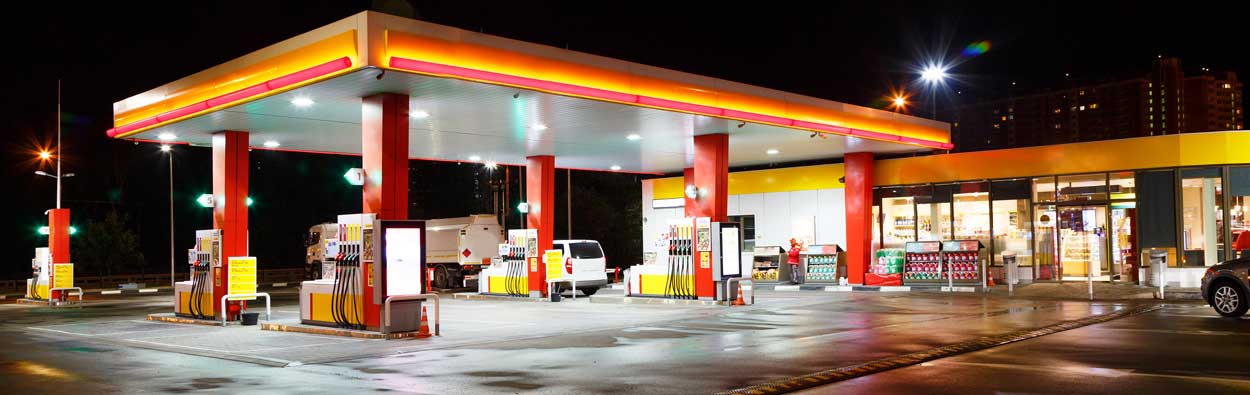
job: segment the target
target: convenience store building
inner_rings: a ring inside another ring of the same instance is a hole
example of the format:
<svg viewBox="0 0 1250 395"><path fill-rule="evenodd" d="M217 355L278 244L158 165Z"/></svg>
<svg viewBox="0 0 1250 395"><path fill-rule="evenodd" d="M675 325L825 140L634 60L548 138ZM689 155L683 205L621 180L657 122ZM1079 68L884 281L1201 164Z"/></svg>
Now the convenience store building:
<svg viewBox="0 0 1250 395"><path fill-rule="evenodd" d="M1233 241L1248 229L1246 215L1250 183L1250 131L1224 131L961 153L874 160L871 166L871 249L903 248L910 241L979 240L985 247L981 257L988 260L990 275L1001 282L1004 278L1003 252L1015 253L1018 266L1017 279L1028 281L1092 280L1148 284L1139 269L1148 264L1149 250L1166 251L1168 284L1196 288L1206 267L1237 256ZM729 176L728 219L743 223L749 247L788 247L790 238L806 239L808 243L847 245L848 225L843 163L730 172ZM643 181L644 251L655 252L657 235L666 219L685 215L684 177L668 177ZM862 284L864 267L849 266L851 284Z"/></svg>

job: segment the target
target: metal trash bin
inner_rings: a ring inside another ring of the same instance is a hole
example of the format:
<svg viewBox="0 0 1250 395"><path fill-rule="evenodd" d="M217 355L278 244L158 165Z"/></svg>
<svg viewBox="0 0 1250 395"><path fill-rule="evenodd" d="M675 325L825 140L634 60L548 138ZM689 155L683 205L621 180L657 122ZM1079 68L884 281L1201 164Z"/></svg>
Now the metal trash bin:
<svg viewBox="0 0 1250 395"><path fill-rule="evenodd" d="M1167 264L1167 251L1160 249L1152 249L1149 251L1150 269L1150 286L1161 286L1165 285L1166 281L1164 277L1164 270Z"/></svg>
<svg viewBox="0 0 1250 395"><path fill-rule="evenodd" d="M241 324L247 326L257 325L258 321L259 313L241 313Z"/></svg>
<svg viewBox="0 0 1250 395"><path fill-rule="evenodd" d="M1003 251L1002 256L1004 267L1004 283L1012 285L1015 285L1019 283L1018 273L1019 273L1018 269L1017 254L1011 251Z"/></svg>

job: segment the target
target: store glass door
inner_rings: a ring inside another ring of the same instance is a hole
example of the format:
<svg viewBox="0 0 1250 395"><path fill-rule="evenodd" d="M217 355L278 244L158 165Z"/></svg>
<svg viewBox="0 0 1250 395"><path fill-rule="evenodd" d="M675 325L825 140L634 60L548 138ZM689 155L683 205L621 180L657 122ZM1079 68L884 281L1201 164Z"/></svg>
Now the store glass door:
<svg viewBox="0 0 1250 395"><path fill-rule="evenodd" d="M1063 280L1072 281L1083 281L1090 277L1096 281L1109 281L1111 277L1107 241L1107 206L1059 206L1059 246Z"/></svg>

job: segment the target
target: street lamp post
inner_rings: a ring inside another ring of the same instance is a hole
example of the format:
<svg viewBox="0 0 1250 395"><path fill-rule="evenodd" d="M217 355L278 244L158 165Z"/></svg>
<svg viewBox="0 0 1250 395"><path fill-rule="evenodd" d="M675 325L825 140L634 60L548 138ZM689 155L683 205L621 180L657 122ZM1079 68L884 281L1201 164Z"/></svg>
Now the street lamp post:
<svg viewBox="0 0 1250 395"><path fill-rule="evenodd" d="M174 205L173 190L174 186L172 154L172 149L170 145L166 144L160 147L161 151L167 154L168 158L169 172L169 219L170 241L170 284L171 288L175 286L176 281L175 266L175 240Z"/></svg>

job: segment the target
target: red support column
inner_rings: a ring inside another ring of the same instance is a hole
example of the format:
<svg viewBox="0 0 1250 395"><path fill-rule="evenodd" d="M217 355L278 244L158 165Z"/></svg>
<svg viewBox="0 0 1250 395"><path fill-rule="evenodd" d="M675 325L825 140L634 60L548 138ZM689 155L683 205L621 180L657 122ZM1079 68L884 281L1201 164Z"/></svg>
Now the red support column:
<svg viewBox="0 0 1250 395"><path fill-rule="evenodd" d="M544 251L552 249L553 243L555 202L554 197L555 185L554 156L544 155L527 157L526 180L526 200L528 204L527 228L537 229L539 258L537 264L530 262L528 278L530 291L540 291L545 297L547 293L545 278L546 273L545 265L540 258Z"/></svg>
<svg viewBox="0 0 1250 395"><path fill-rule="evenodd" d="M363 213L375 213L377 219L390 220L408 220L408 201L409 97L402 94L382 93L362 98L362 161L366 179L363 189ZM372 267L360 267L362 275L366 276L362 293L365 326L372 328L380 327L380 307L373 297L374 292L371 277Z"/></svg>
<svg viewBox="0 0 1250 395"><path fill-rule="evenodd" d="M383 93L363 98L362 113L363 122L362 151L362 161L366 176L366 181L363 187L363 212L368 213L376 213L378 219L408 219L408 160L409 138L408 134L409 116L409 96L400 94Z"/></svg>
<svg viewBox="0 0 1250 395"><path fill-rule="evenodd" d="M728 134L708 134L694 137L695 155L693 173L694 183L699 190L699 194L696 204L697 209L689 214L698 217L710 217L713 222L725 221L727 216L728 150Z"/></svg>
<svg viewBox="0 0 1250 395"><path fill-rule="evenodd" d="M693 217L697 202L696 200L685 196L685 188L695 185L694 176L694 168L685 168L683 171L683 188L682 190L684 202L684 212L686 217Z"/></svg>
<svg viewBox="0 0 1250 395"><path fill-rule="evenodd" d="M69 239L70 213L69 209L62 208L60 209L51 209L48 214L49 240L49 250L51 253L52 263L71 263Z"/></svg>
<svg viewBox="0 0 1250 395"><path fill-rule="evenodd" d="M48 217L49 241L48 245L51 256L51 263L55 264L60 263L72 263L70 255L70 240L69 236L70 218L70 210L63 208L49 210ZM52 267L48 267L48 286L50 290L55 282L55 272ZM61 297L60 291L44 296L54 299Z"/></svg>
<svg viewBox="0 0 1250 395"><path fill-rule="evenodd" d="M852 284L863 284L865 273L871 261L872 235L872 218L873 154L869 152L847 153L844 158L845 166L845 203L846 225L848 282Z"/></svg>
<svg viewBox="0 0 1250 395"><path fill-rule="evenodd" d="M688 211L688 215L699 217L708 217L713 222L722 222L727 219L728 173L729 150L727 134L711 134L694 137L695 152L693 174L693 182L699 192L695 202L696 210ZM715 298L715 287L709 254L701 251L696 258L697 263L694 270L695 294L701 298ZM702 242L695 240L696 245Z"/></svg>
<svg viewBox="0 0 1250 395"><path fill-rule="evenodd" d="M216 132L212 137L213 193L216 200L213 210L214 229L221 229L221 267L213 269L213 305L218 306L217 298L227 294L228 280L229 257L240 257L248 255L248 208L246 202L248 196L249 144L249 136L248 132L232 131ZM216 314L224 314L219 312L214 309ZM229 302L234 305L239 302Z"/></svg>

